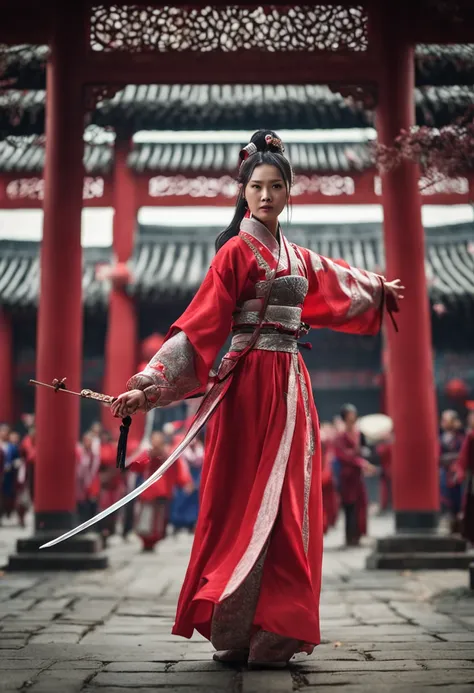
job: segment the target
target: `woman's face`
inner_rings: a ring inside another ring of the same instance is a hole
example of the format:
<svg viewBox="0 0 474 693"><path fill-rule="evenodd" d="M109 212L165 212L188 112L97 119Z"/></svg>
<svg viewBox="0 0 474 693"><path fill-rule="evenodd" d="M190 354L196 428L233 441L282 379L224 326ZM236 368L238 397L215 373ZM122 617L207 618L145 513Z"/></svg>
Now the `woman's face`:
<svg viewBox="0 0 474 693"><path fill-rule="evenodd" d="M286 186L281 173L277 167L266 164L256 166L249 181L244 190L244 194L251 214L265 224L274 224L285 207L288 198Z"/></svg>

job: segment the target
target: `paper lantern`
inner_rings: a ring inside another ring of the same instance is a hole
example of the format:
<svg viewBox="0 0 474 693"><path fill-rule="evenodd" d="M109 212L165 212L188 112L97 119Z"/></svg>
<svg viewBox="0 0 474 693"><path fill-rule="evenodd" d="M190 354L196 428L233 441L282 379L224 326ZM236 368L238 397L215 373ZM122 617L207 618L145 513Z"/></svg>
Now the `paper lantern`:
<svg viewBox="0 0 474 693"><path fill-rule="evenodd" d="M459 378L454 378L447 382L445 387L445 391L446 395L452 399L462 399L462 400L466 399L468 392L467 386L463 380Z"/></svg>

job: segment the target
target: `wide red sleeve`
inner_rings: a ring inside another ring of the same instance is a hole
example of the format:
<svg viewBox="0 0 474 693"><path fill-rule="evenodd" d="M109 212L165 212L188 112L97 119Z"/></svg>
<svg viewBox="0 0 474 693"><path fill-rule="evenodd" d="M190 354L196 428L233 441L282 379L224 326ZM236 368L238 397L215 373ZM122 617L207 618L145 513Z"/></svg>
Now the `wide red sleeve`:
<svg viewBox="0 0 474 693"><path fill-rule="evenodd" d="M201 286L185 312L181 316L171 327L161 348L142 372L132 377L126 386L130 389L136 388L143 390L147 399L147 407L163 406L203 390L208 381L210 371L220 350L225 342L230 332L233 312L246 283L254 256L238 236L226 243L216 255Z"/></svg>
<svg viewBox="0 0 474 693"><path fill-rule="evenodd" d="M195 352L195 365L199 382L203 385L207 382L208 376L218 354L230 332L232 317L238 299L244 288L249 272L249 255L248 248L238 236L226 243L216 255L206 276L199 290L184 313L171 327L169 336L179 329L185 333Z"/></svg>
<svg viewBox="0 0 474 693"><path fill-rule="evenodd" d="M374 273L352 267L342 260L331 260L305 248L298 247L297 251L304 260L309 285L308 292L303 308L302 319L312 327L326 327L334 330L356 334L373 335L378 333L381 327L384 301L383 279Z"/></svg>

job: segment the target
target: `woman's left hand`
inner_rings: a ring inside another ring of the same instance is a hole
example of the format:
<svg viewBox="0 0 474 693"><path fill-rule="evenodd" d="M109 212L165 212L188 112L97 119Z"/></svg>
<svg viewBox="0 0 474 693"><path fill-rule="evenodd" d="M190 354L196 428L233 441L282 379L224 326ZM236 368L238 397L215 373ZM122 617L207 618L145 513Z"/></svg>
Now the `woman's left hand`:
<svg viewBox="0 0 474 693"><path fill-rule="evenodd" d="M390 281L384 280L384 285L386 292L392 296L397 302L405 297L402 292L406 289L401 283L401 279L397 279Z"/></svg>

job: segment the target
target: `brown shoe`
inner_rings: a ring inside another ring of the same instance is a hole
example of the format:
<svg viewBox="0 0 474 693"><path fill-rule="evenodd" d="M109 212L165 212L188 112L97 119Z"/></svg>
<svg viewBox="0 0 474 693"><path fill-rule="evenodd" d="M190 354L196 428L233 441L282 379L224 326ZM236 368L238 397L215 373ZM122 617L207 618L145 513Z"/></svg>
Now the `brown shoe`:
<svg viewBox="0 0 474 693"><path fill-rule="evenodd" d="M213 660L220 663L236 664L245 663L247 662L249 654L249 649L243 649L240 650L236 649L230 649L226 650L218 651L213 654Z"/></svg>

